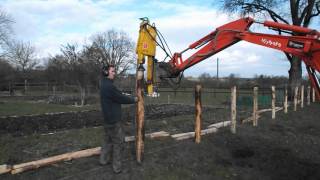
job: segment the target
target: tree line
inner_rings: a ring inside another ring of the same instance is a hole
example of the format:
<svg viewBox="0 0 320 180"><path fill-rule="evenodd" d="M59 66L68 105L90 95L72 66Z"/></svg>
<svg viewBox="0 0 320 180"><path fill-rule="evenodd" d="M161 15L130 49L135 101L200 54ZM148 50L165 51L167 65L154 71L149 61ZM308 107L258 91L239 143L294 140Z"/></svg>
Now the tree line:
<svg viewBox="0 0 320 180"><path fill-rule="evenodd" d="M0 73L1 91L8 87L9 83L29 81L29 83L36 82L46 82L54 84L69 84L76 85L81 93L85 93L86 87L90 86L99 87L99 79L103 65L110 64L114 64L116 69L117 74L121 77L127 75L128 71L134 67L135 59L134 43L125 32L117 31L113 29L97 33L92 35L87 43L83 45L73 43L61 44L60 53L43 59L46 63L45 65L40 65L35 46L28 42L17 40L12 37L13 33L11 27L13 21L11 17L4 12L0 10Z"/></svg>

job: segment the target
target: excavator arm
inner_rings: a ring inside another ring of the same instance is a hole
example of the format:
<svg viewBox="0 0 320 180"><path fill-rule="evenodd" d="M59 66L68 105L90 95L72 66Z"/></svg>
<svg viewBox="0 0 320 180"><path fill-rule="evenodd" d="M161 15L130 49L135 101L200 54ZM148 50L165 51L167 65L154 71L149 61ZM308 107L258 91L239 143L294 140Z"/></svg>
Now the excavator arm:
<svg viewBox="0 0 320 180"><path fill-rule="evenodd" d="M174 53L172 59L167 63L159 64L159 67L165 70L167 72L160 74L161 78L170 78L178 76L181 72L194 65L225 49L242 40L288 53L301 58L306 65L307 71L312 85L315 90L317 98L320 100L320 87L319 80L316 74L320 72L320 34L318 31L297 26L289 25L268 21L262 23L256 22L251 18L243 18L224 25L218 28L201 39L193 43L186 49L179 53ZM270 28L295 34L299 34L299 36L290 36L256 33L250 32L249 27L254 23L259 23ZM183 53L191 49L200 49L185 60L182 57Z"/></svg>
<svg viewBox="0 0 320 180"><path fill-rule="evenodd" d="M302 27L278 23L270 21L258 22L251 18L242 18L219 27L214 31L197 41L193 43L186 49L173 55L169 62L162 62L154 64L153 72L156 68L157 73L150 73L149 82L151 82L151 75L156 74L157 78L163 79L164 78L174 78L179 76L179 74L188 68L204 60L242 40L270 48L279 50L301 58L306 65L307 71L312 85L315 90L317 98L320 100L320 84L317 75L320 71L320 34L318 31ZM275 30L293 34L288 36L271 34L257 33L252 32L249 30L250 26L255 23L263 24L264 26ZM138 44L144 44L148 43L153 45L151 46L140 46L143 47L155 47L155 35L153 36L149 36L152 40L141 42L140 34ZM184 60L182 54L191 49L197 49L197 51ZM142 53L143 51L138 49L137 53L139 57L142 57L141 55L150 55ZM140 65L141 63L141 58L140 58ZM153 58L154 54L151 55Z"/></svg>

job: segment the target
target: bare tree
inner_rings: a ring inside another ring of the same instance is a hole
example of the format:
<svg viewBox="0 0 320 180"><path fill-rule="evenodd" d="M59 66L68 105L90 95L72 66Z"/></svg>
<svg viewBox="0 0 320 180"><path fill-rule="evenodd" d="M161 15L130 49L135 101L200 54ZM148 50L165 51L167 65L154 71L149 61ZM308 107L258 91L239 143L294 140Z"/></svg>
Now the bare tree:
<svg viewBox="0 0 320 180"><path fill-rule="evenodd" d="M15 41L10 43L7 49L7 54L8 58L10 61L12 63L20 70L24 73L28 70L30 70L35 67L38 63L36 59L36 54L35 47L29 42L26 43L21 41Z"/></svg>
<svg viewBox="0 0 320 180"><path fill-rule="evenodd" d="M54 55L56 56L52 57L49 58L46 70L46 74L48 82L53 82L56 84L63 84L68 80L67 77L68 77L67 72L68 72L67 68L67 64L65 61L65 60L64 56L60 55Z"/></svg>
<svg viewBox="0 0 320 180"><path fill-rule="evenodd" d="M61 50L66 61L68 71L68 75L78 86L80 91L81 105L84 105L85 103L86 92L86 88L88 84L88 74L87 62L83 56L83 50L79 49L77 44L66 44L68 45L62 47Z"/></svg>
<svg viewBox="0 0 320 180"><path fill-rule="evenodd" d="M239 77L237 77L237 75L233 73L231 73L228 78L229 86L230 87L238 85L237 81L238 82L239 81Z"/></svg>
<svg viewBox="0 0 320 180"><path fill-rule="evenodd" d="M7 61L0 58L0 91L7 90L9 90L11 93L12 82L14 78L14 70L13 68ZM7 89L5 88L10 87Z"/></svg>
<svg viewBox="0 0 320 180"><path fill-rule="evenodd" d="M320 15L320 0L225 0L222 5L223 9L230 13L237 12L243 15L252 15L257 17L262 16L266 18L270 17L273 21L305 27L309 26L311 21ZM289 61L291 66L289 72L289 87L293 90L295 86L301 85L302 75L301 59L298 58L287 53L284 53ZM295 33L292 35L300 35ZM278 34L281 34L280 30ZM317 20L319 21L319 17Z"/></svg>
<svg viewBox="0 0 320 180"><path fill-rule="evenodd" d="M114 64L117 74L121 75L126 73L131 67L135 62L134 42L130 39L126 33L122 32L118 32L114 30L109 30L109 31L101 33L96 34L91 37L92 43L91 45L87 47L87 52L90 58L96 61L100 64Z"/></svg>
<svg viewBox="0 0 320 180"><path fill-rule="evenodd" d="M12 32L11 25L13 21L12 22L11 17L2 10L0 8L0 57L3 56L4 52L4 47L8 44L9 40L9 36Z"/></svg>

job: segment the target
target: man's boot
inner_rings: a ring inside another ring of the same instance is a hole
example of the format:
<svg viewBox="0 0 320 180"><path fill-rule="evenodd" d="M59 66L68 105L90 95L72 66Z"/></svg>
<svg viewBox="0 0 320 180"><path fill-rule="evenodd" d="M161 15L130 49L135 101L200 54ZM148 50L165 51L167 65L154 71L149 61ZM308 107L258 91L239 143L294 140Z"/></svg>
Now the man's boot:
<svg viewBox="0 0 320 180"><path fill-rule="evenodd" d="M108 157L104 154L100 154L100 156L99 161L100 165L104 166L105 165L110 164L111 161L110 158L105 158Z"/></svg>
<svg viewBox="0 0 320 180"><path fill-rule="evenodd" d="M99 162L101 166L106 165L111 163L111 146L107 144L104 144L101 149L100 157L99 158Z"/></svg>
<svg viewBox="0 0 320 180"><path fill-rule="evenodd" d="M113 154L113 171L116 173L120 173L122 170L121 153L121 146L120 144L116 144L114 145Z"/></svg>

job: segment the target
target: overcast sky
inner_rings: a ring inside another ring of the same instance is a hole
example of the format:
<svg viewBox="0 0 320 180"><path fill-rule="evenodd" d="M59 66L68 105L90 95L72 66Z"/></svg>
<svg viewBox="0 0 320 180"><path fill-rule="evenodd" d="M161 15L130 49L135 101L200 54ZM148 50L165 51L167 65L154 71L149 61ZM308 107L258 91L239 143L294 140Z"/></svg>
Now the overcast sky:
<svg viewBox="0 0 320 180"><path fill-rule="evenodd" d="M103 32L112 29L125 32L136 42L139 29L140 17L147 17L154 22L165 38L173 52L179 52L185 49L192 43L224 24L239 18L235 15L232 17L218 11L216 6L213 5L214 0L192 0L184 1L176 0L148 1L126 0L55 0L42 1L30 0L0 0L1 6L14 20L13 28L16 38L22 40L29 41L36 46L39 57L46 57L59 53L60 46L70 43L84 44L90 36L98 32ZM220 76L227 76L232 73L242 77L252 77L257 74L272 75L270 76L288 75L289 64L282 52L244 42L240 42L192 67L185 71L185 76L197 76L205 72L213 76L216 76L216 59L219 58ZM158 59L161 59L161 53L158 49ZM259 31L259 28L254 28L255 31Z"/></svg>

